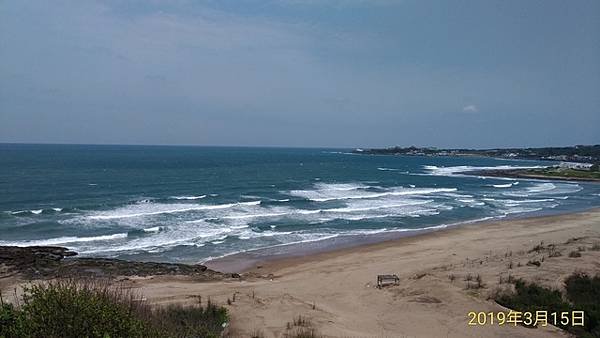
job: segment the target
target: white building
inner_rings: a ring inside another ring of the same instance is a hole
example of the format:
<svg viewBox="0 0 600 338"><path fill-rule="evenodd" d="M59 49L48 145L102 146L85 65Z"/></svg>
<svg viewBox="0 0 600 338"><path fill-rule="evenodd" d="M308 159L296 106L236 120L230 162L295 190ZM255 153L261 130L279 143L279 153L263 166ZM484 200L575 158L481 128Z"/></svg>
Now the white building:
<svg viewBox="0 0 600 338"><path fill-rule="evenodd" d="M569 162L561 162L559 165L560 168L568 169L585 170L590 170L593 165L594 164L589 163Z"/></svg>

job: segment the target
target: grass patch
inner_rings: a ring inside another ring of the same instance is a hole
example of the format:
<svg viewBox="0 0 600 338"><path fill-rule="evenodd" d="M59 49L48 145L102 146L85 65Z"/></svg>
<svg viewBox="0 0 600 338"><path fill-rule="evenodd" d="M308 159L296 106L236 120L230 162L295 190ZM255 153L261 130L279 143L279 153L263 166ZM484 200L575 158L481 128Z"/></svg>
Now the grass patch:
<svg viewBox="0 0 600 338"><path fill-rule="evenodd" d="M199 305L191 307L173 306L154 309L129 290L113 287L106 283L94 281L66 280L25 287L23 296L16 305L0 302L0 337L6 338L21 337L96 337L100 338L115 337L218 337L222 331L228 317L225 309L210 303L203 307Z"/></svg>
<svg viewBox="0 0 600 338"><path fill-rule="evenodd" d="M543 287L533 283L528 283L520 279L514 280L515 290L513 293L504 293L496 295L495 299L497 303L509 308L523 312L548 311L548 313L578 310L584 311L585 315L585 326L581 327L565 326L558 323L558 326L574 334L579 337L600 337L600 274L590 278L587 274L579 273L574 273L565 280L565 296L559 291Z"/></svg>
<svg viewBox="0 0 600 338"><path fill-rule="evenodd" d="M288 322L286 326L286 331L283 336L285 338L322 338L322 337L313 326L311 321L305 317L299 316L291 321L293 322Z"/></svg>
<svg viewBox="0 0 600 338"><path fill-rule="evenodd" d="M591 179L600 179L600 172L596 171L590 171L570 169L560 168L546 168L542 169L532 169L525 171L527 173L546 176L551 177L578 178Z"/></svg>

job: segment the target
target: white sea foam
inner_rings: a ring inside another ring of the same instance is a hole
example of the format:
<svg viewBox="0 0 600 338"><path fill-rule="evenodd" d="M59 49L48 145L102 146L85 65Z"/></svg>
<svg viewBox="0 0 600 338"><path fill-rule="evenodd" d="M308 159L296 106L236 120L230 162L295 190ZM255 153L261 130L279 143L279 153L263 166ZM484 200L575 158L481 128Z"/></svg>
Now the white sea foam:
<svg viewBox="0 0 600 338"><path fill-rule="evenodd" d="M172 199L183 200L193 200L202 199L208 196L206 195L200 195L198 196L171 196Z"/></svg>
<svg viewBox="0 0 600 338"><path fill-rule="evenodd" d="M542 207L536 208L530 208L518 207L514 207L516 208L511 208L501 211L506 215L510 214L523 213L529 213L542 210L544 209Z"/></svg>
<svg viewBox="0 0 600 338"><path fill-rule="evenodd" d="M181 245L190 245L204 243L217 240L222 237L230 234L237 230L227 227L201 222L203 223L196 223L191 226L180 226L173 230L168 229L146 236L134 238L124 243L116 245L106 244L108 245L81 246L76 246L77 250L86 253L106 253L115 252L138 251L142 250L144 251L153 250L157 248L167 249L174 246Z"/></svg>
<svg viewBox="0 0 600 338"><path fill-rule="evenodd" d="M248 214L244 215L226 216L221 217L221 219L248 219L255 218L274 217L283 216L289 214L287 213L264 213L260 214Z"/></svg>
<svg viewBox="0 0 600 338"><path fill-rule="evenodd" d="M357 212L370 211L384 209L399 208L409 206L413 206L418 205L427 204L432 202L432 200L417 200L413 201L405 201L404 203L386 204L379 204L367 206L359 207L352 207L336 208L323 210L324 212L347 213Z"/></svg>
<svg viewBox="0 0 600 338"><path fill-rule="evenodd" d="M552 183L542 183L535 186L526 188L526 191L532 193L536 193L543 192L556 189L556 185Z"/></svg>
<svg viewBox="0 0 600 338"><path fill-rule="evenodd" d="M455 188L401 188L393 188L378 192L365 191L368 187L361 185L317 184L314 190L293 190L289 192L290 195L302 197L315 202L324 202L338 200L365 199L370 199L393 196L422 195L445 192L453 192L458 190Z"/></svg>
<svg viewBox="0 0 600 338"><path fill-rule="evenodd" d="M155 215L181 213L195 211L209 210L226 209L238 206L252 206L259 205L261 201L251 201L247 202L241 202L215 205L201 204L159 204L151 203L147 205L143 205L132 207L126 207L106 212L102 212L94 215L87 216L88 219L95 220L108 220L125 218L142 217Z"/></svg>
<svg viewBox="0 0 600 338"><path fill-rule="evenodd" d="M510 165L490 166L458 166L440 167L433 165L424 165L423 167L427 172L427 174L437 176L465 176L460 173L473 171L488 170L500 170L523 169L528 169L545 168L545 166L514 166Z"/></svg>
<svg viewBox="0 0 600 338"><path fill-rule="evenodd" d="M499 188L509 188L513 186L512 182L507 184L496 184L492 185L492 187Z"/></svg>
<svg viewBox="0 0 600 338"><path fill-rule="evenodd" d="M468 198L464 199L456 199L460 202L468 204L466 205L472 207L480 206L484 206L485 204L484 202L480 202L474 199L471 199Z"/></svg>
<svg viewBox="0 0 600 338"><path fill-rule="evenodd" d="M108 241L118 239L122 239L127 237L127 233L117 233L119 234L105 235L86 237L81 237L69 236L45 239L33 240L7 241L0 241L0 245L19 246L44 246L64 244L65 245L75 243L89 242L102 241Z"/></svg>
<svg viewBox="0 0 600 338"><path fill-rule="evenodd" d="M570 194L578 192L583 189L579 184L557 183L544 182L542 183L537 183L532 186L527 187L518 191L512 192L502 193L507 196L520 197L525 197L541 195L555 195Z"/></svg>

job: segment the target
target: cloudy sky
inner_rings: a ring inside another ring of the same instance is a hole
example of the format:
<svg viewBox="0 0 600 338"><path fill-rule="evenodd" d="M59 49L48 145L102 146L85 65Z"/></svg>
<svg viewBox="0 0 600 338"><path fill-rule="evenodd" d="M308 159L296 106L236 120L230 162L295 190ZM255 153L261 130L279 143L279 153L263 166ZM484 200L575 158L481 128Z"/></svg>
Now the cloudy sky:
<svg viewBox="0 0 600 338"><path fill-rule="evenodd" d="M237 145L362 147L396 145L467 147L536 146L600 143L600 1L511 0L507 1L333 0L210 0L54 1L0 0L0 142Z"/></svg>

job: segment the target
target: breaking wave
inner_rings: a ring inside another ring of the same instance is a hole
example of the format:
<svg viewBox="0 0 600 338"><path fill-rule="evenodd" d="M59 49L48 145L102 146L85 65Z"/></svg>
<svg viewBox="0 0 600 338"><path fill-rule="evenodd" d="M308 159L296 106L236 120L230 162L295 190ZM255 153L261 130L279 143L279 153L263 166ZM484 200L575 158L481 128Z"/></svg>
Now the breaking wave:
<svg viewBox="0 0 600 338"><path fill-rule="evenodd" d="M193 200L202 199L208 196L206 195L200 195L198 196L171 196L172 199L181 200Z"/></svg>

